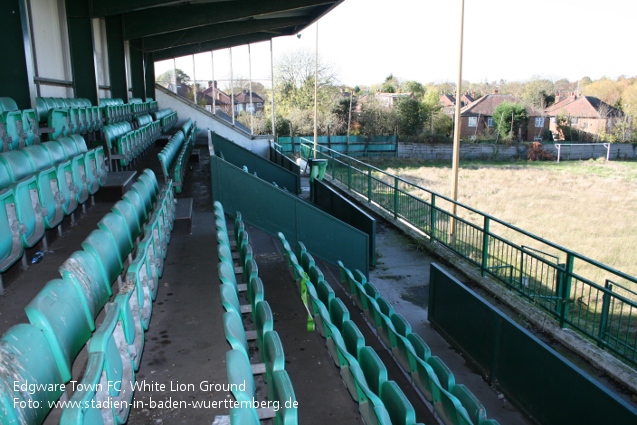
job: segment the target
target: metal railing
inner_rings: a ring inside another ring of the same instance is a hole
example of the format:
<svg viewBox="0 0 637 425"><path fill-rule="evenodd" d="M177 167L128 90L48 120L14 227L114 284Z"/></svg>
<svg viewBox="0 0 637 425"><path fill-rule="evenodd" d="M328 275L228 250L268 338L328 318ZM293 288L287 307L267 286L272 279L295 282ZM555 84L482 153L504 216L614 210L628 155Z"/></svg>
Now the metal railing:
<svg viewBox="0 0 637 425"><path fill-rule="evenodd" d="M510 290L514 290L554 316L562 328L568 326L594 341L599 347L610 350L620 358L633 365L637 365L637 279L633 277L480 211L336 151L319 145L316 157L328 160L327 174L363 197L391 213L395 219L401 219L423 232L433 242L440 243L479 268L483 276L490 275ZM313 157L314 147L309 143L301 143L301 155L306 158ZM451 214L452 204L456 204L456 215Z"/></svg>

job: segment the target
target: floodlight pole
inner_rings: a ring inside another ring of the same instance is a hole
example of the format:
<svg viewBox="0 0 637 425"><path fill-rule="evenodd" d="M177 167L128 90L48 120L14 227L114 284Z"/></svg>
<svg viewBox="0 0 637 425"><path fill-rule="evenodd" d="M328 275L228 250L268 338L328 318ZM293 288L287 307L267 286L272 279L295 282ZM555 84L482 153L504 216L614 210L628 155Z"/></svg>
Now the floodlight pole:
<svg viewBox="0 0 637 425"><path fill-rule="evenodd" d="M318 82L318 20L316 23L316 37L315 60L315 82L314 105L314 154L313 156L315 160L317 158L318 136Z"/></svg>
<svg viewBox="0 0 637 425"><path fill-rule="evenodd" d="M458 182L460 143L461 119L461 96L462 74L463 46L463 34L464 12L464 0L461 0L460 40L459 47L459 56L457 82L457 87L455 111L454 136L453 150L452 169L452 180L451 197L454 202L452 204L452 214L450 222L450 241L452 242L455 235L455 218L457 207L456 203L458 196Z"/></svg>
<svg viewBox="0 0 637 425"><path fill-rule="evenodd" d="M193 97L195 105L197 105L197 94L196 79L195 62L195 58L193 53L192 57L193 65Z"/></svg>
<svg viewBox="0 0 637 425"><path fill-rule="evenodd" d="M270 38L270 49L271 71L271 119L272 133L274 142L277 142L276 136L275 123L275 103L274 96L275 92L274 79L273 53L273 42ZM294 148L294 144L292 140L292 145Z"/></svg>
<svg viewBox="0 0 637 425"><path fill-rule="evenodd" d="M230 46L229 50L230 66L231 89L231 108L232 124L234 127L235 123L235 109L234 87L233 72L232 53L232 49Z"/></svg>
<svg viewBox="0 0 637 425"><path fill-rule="evenodd" d="M216 84L214 70L214 51L211 50L211 59L212 81L212 87L211 91L212 103L212 112L214 116L216 113Z"/></svg>

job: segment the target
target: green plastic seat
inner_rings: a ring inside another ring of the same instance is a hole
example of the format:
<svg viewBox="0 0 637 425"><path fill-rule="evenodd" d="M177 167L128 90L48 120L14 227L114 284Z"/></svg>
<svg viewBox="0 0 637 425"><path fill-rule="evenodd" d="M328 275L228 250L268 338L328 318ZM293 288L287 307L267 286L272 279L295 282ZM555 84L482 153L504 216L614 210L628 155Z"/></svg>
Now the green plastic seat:
<svg viewBox="0 0 637 425"><path fill-rule="evenodd" d="M256 387L250 363L246 353L239 349L232 349L226 353L226 367L228 382L231 387L231 392L237 402L247 402L252 401L255 396L256 391ZM241 390L242 386L245 390Z"/></svg>
<svg viewBox="0 0 637 425"><path fill-rule="evenodd" d="M235 408L230 408L230 425L259 425L260 421L258 415L257 410L251 407L239 407Z"/></svg>
<svg viewBox="0 0 637 425"><path fill-rule="evenodd" d="M103 216L101 220L98 223L98 228L108 232L114 240L117 251L122 266L130 256L134 247L134 240L131 233L129 232L127 224L123 217L115 213L109 212Z"/></svg>
<svg viewBox="0 0 637 425"><path fill-rule="evenodd" d="M452 372L442 360L436 356L431 356L427 361L438 378L437 382L432 381L433 385L437 384L436 391L434 391L434 399L433 403L435 412L442 418L445 423L459 423L459 418L462 417L468 418L468 413L461 403L452 393L455 383L455 378Z"/></svg>
<svg viewBox="0 0 637 425"><path fill-rule="evenodd" d="M316 266L312 264L309 268L308 274L310 278L310 280L313 284L318 286L319 282L325 280L324 276L320 269Z"/></svg>
<svg viewBox="0 0 637 425"><path fill-rule="evenodd" d="M222 284L226 283L231 285L237 293L239 292L235 274L234 272L234 268L225 261L220 261L218 264L218 272L220 281Z"/></svg>
<svg viewBox="0 0 637 425"><path fill-rule="evenodd" d="M285 356L283 347L279 336L276 331L269 331L264 334L263 341L263 350L262 359L265 366L265 380L268 390L267 395L269 400L274 400L274 392L272 376L275 371L283 370L285 366Z"/></svg>
<svg viewBox="0 0 637 425"><path fill-rule="evenodd" d="M350 320L350 314L347 308L341 299L337 297L333 297L329 302L329 310L331 322L333 324L341 331L343 325L346 321Z"/></svg>
<svg viewBox="0 0 637 425"><path fill-rule="evenodd" d="M236 290L231 286L233 285L226 283L220 284L220 291L222 306L226 312L231 311L241 314L241 306L237 294Z"/></svg>
<svg viewBox="0 0 637 425"><path fill-rule="evenodd" d="M327 307L329 307L332 299L336 296L330 285L325 281L321 281L316 286L316 291L321 302Z"/></svg>
<svg viewBox="0 0 637 425"><path fill-rule="evenodd" d="M393 326L388 328L390 343L390 347L394 356L399 362L405 370L409 370L408 350L411 348L411 344L407 338L407 335L411 334L411 326L403 316L398 313L394 313L390 318Z"/></svg>
<svg viewBox="0 0 637 425"><path fill-rule="evenodd" d="M368 346L364 346L360 350L358 358L359 364L362 370L368 387L375 395L380 396L381 385L388 380L388 373L386 367L374 349Z"/></svg>
<svg viewBox="0 0 637 425"><path fill-rule="evenodd" d="M48 282L44 287L24 309L31 324L41 329L48 342L64 382L68 382L72 376L71 367L77 355L91 336L92 331L95 327L94 323L89 319L81 305L86 302L69 282L63 279L55 279Z"/></svg>
<svg viewBox="0 0 637 425"><path fill-rule="evenodd" d="M252 308L252 318L253 324L256 320L255 316L256 310L256 304L259 302L264 300L264 289L263 284L260 278L257 277L250 280L248 294L249 301Z"/></svg>
<svg viewBox="0 0 637 425"><path fill-rule="evenodd" d="M353 364L349 366L356 386L357 395L356 399L363 422L367 424L391 425L391 421L388 413L383 403L378 396L368 388L363 371L359 364Z"/></svg>
<svg viewBox="0 0 637 425"><path fill-rule="evenodd" d="M75 252L60 266L59 271L63 279L71 283L81 294L86 300L82 305L89 320L94 321L97 317L99 313L109 300L112 294L111 284L105 280L98 263L95 257L85 251L81 250ZM95 330L93 325L91 330Z"/></svg>
<svg viewBox="0 0 637 425"><path fill-rule="evenodd" d="M119 278L123 270L123 262L121 261L116 243L110 233L101 229L97 229L92 231L86 239L82 243L82 249L93 256L98 264L103 277L106 282L112 283Z"/></svg>
<svg viewBox="0 0 637 425"><path fill-rule="evenodd" d="M311 268L315 266L315 261L311 254L306 251L301 254L300 258L301 262L301 265L306 272L310 273Z"/></svg>
<svg viewBox="0 0 637 425"><path fill-rule="evenodd" d="M56 168L58 183L60 192L63 197L63 207L65 215L70 215L77 209L79 188L75 183L73 169L74 164L66 157L66 153L63 147L59 144L46 142L31 148L36 149L44 149L49 158Z"/></svg>
<svg viewBox="0 0 637 425"><path fill-rule="evenodd" d="M403 392L399 387L395 381L387 381L382 384L380 397L388 412L393 425L416 425L416 416L413 407Z"/></svg>
<svg viewBox="0 0 637 425"><path fill-rule="evenodd" d="M12 189L4 189L0 191L0 272L4 272L12 265L22 257L24 251L21 240L14 207L15 203L14 194Z"/></svg>
<svg viewBox="0 0 637 425"><path fill-rule="evenodd" d="M393 326L390 318L394 313L393 307L391 305L383 296L376 298L374 306L374 324L376 328L378 336L383 340L388 347L391 347L390 335L390 331Z"/></svg>
<svg viewBox="0 0 637 425"><path fill-rule="evenodd" d="M0 378L0 424L42 424L51 410L49 405L59 399L62 394L61 387L66 381L60 372L56 363L56 358L48 343L47 339L40 329L30 324L18 324L7 330L0 340L0 368L3 372ZM52 385L52 391L14 391L15 384L20 385ZM27 408L17 408L15 404L26 403Z"/></svg>
<svg viewBox="0 0 637 425"><path fill-rule="evenodd" d="M298 424L298 409L295 395L293 387L287 371L283 370L273 371L274 400L278 401L280 407L276 414L274 421L274 424L279 425L294 425Z"/></svg>
<svg viewBox="0 0 637 425"><path fill-rule="evenodd" d="M342 379L349 391L353 399L357 399L357 390L356 383L351 368L351 364L358 364L358 358L360 350L365 346L365 340L362 334L356 325L350 320L343 323L341 334L343 344L342 346L338 338L333 339L338 353L340 365L340 374Z"/></svg>
<svg viewBox="0 0 637 425"><path fill-rule="evenodd" d="M142 230L142 223L139 222L139 217L135 208L132 203L126 201L123 199L116 202L111 210L114 213L120 216L123 220L126 226L127 231L130 233L131 237L134 241L138 239L141 234Z"/></svg>
<svg viewBox="0 0 637 425"><path fill-rule="evenodd" d="M240 350L248 360L249 348L244 327L239 313L232 311L228 311L223 314L223 323L226 340L230 345L233 350Z"/></svg>
<svg viewBox="0 0 637 425"><path fill-rule="evenodd" d="M77 193L77 200L79 204L83 204L88 200L89 192L88 193L89 178L86 171L86 156L78 150L74 140L66 137L55 141L46 142L55 145L59 145L64 151L67 159L71 160L71 167L73 179Z"/></svg>
<svg viewBox="0 0 637 425"><path fill-rule="evenodd" d="M273 326L274 322L273 314L268 302L264 300L256 304L256 309L255 316L256 318L255 325L257 336L256 340L259 353L263 353L263 341L264 335L268 332L273 330Z"/></svg>
<svg viewBox="0 0 637 425"><path fill-rule="evenodd" d="M466 411L468 418L461 414L458 419L460 423L468 425L477 424L482 425L487 418L486 410L482 404L472 392L463 384L456 384L451 393L459 400Z"/></svg>
<svg viewBox="0 0 637 425"><path fill-rule="evenodd" d="M247 270L243 274L243 278L245 283L249 283L252 278L254 278L258 277L258 266L256 262L252 259L246 261L245 270Z"/></svg>
<svg viewBox="0 0 637 425"><path fill-rule="evenodd" d="M144 329L141 321L140 308L138 301L138 288L135 283L127 281L115 298L110 306L117 309L122 330L128 346L128 351L129 357L134 366L135 371L139 370L144 344Z"/></svg>
<svg viewBox="0 0 637 425"><path fill-rule="evenodd" d="M136 286L136 291L139 315L144 330L148 329L150 322L152 313L153 301L157 297L159 276L157 271L153 246L149 238L144 238L138 246L138 252L133 261L128 267L125 279L126 285L133 284Z"/></svg>
<svg viewBox="0 0 637 425"><path fill-rule="evenodd" d="M139 176L137 181L139 181L144 184L151 197L151 203L155 203L159 195L159 188L157 180L155 174L149 169L145 169Z"/></svg>
<svg viewBox="0 0 637 425"><path fill-rule="evenodd" d="M14 205L15 213L18 223L21 241L24 248L31 248L43 238L45 234L45 229L43 216L46 211L43 210L39 201L37 178L33 175L13 184L9 171L5 165L0 163L0 190L10 188L13 192Z"/></svg>

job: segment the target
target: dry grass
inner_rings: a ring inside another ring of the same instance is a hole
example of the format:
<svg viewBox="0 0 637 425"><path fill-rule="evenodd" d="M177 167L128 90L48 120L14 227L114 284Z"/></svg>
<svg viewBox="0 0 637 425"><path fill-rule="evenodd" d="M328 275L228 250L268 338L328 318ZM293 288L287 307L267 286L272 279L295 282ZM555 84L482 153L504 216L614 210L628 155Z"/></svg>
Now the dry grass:
<svg viewBox="0 0 637 425"><path fill-rule="evenodd" d="M637 163L599 161L554 162L535 163L525 162L503 163L462 163L459 175L459 201L546 239L631 275L637 276ZM374 164L379 168L448 197L451 191L451 167L446 165L400 160L383 160ZM500 226L491 226L493 231L520 244L526 244L550 253L556 252L536 241L516 239L515 233ZM576 271L602 284L606 277L598 273L586 272L576 264ZM480 225L477 215L460 210L460 215Z"/></svg>

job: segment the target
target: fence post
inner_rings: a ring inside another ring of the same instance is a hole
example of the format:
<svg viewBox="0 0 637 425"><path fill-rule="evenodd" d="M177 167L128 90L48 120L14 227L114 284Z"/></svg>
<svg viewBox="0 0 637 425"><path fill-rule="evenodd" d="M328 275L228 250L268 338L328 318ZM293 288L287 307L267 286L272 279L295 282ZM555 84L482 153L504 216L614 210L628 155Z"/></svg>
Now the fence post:
<svg viewBox="0 0 637 425"><path fill-rule="evenodd" d="M352 175L351 166L351 159L352 158L348 157L348 161L347 176L347 181L348 189L351 190L351 179Z"/></svg>
<svg viewBox="0 0 637 425"><path fill-rule="evenodd" d="M490 219L487 215L484 218L483 232L482 251L481 274L485 278L488 265L488 257L489 235Z"/></svg>
<svg viewBox="0 0 637 425"><path fill-rule="evenodd" d="M434 242L436 238L435 235L436 210L436 195L433 193L431 193L430 219L430 242Z"/></svg>
<svg viewBox="0 0 637 425"><path fill-rule="evenodd" d="M397 219L398 215L399 199L399 194L398 187L399 181L397 177L394 178L395 181L394 184L394 219Z"/></svg>
<svg viewBox="0 0 637 425"><path fill-rule="evenodd" d="M561 304L559 308L559 319L560 327L564 328L565 319L568 314L568 306L570 299L570 292L572 281L572 275L574 263L574 258L572 253L568 251L566 259L566 265L563 277L562 276L561 283L560 293L559 295Z"/></svg>
<svg viewBox="0 0 637 425"><path fill-rule="evenodd" d="M600 323L600 329L599 329L597 345L601 348L605 347L604 339L605 341L606 329L609 315L611 299L611 293L613 288L612 283L608 280L605 281L605 288L609 291L605 291L603 297L603 302Z"/></svg>
<svg viewBox="0 0 637 425"><path fill-rule="evenodd" d="M368 203L371 203L372 199L372 194L373 196L372 189L372 170L370 166L368 169L367 181L368 189Z"/></svg>

